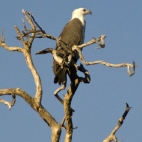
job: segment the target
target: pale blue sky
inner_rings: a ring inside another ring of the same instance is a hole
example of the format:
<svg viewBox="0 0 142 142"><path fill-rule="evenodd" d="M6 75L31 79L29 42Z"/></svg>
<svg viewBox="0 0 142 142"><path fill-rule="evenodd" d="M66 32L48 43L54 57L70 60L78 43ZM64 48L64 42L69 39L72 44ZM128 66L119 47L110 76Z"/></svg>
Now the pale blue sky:
<svg viewBox="0 0 142 142"><path fill-rule="evenodd" d="M5 30L5 35L6 43L11 46L16 45L21 46L22 44L15 39L16 33L13 27L14 25L18 26L20 30L23 30L22 20L23 16L21 10L24 9L33 13L34 17L43 29L48 33L58 38L58 36L66 23L70 20L72 11L76 8L84 7L92 11L92 16L88 15L86 17L87 24L86 27L85 41L89 41L94 37L98 37L104 33L106 36L106 49L95 50L97 44L84 48L83 54L87 61L100 60L104 60L113 63L131 62L134 60L138 65L134 76L129 77L125 68L109 68L102 65L86 66L91 75L91 84L80 84L80 85L72 101L72 108L76 110L73 116L73 122L74 126L78 126L78 129L74 130L73 137L73 142L90 142L95 141L100 142L109 135L109 134L116 125L118 120L125 110L125 104L126 102L132 107L122 126L116 134L116 135L120 141L129 142L142 142L142 120L142 78L142 46L141 42L142 38L142 0L130 0L132 1L124 0L123 1L117 0L104 1L96 0L92 1L84 0L76 0L68 1L62 0L57 2L46 0L20 0L22 1L16 0L1 0L0 5L0 31L3 27ZM6 105L0 104L1 119L0 124L0 142L6 142L10 141L15 142L41 142L50 141L51 137L51 133L50 129L34 110L33 111L25 101L18 97L15 106L9 111ZM58 122L61 122L63 117L63 107L53 95L54 90L59 86L52 83L54 76L52 72L52 63L53 59L50 54L40 56L36 56L35 53L40 50L49 47L55 47L55 41L48 39L36 39L33 44L32 50L33 60L42 80L43 90L43 95L42 104L53 116ZM35 92L35 85L30 72L26 65L22 54L17 52L9 52L2 48L0 48L0 88L8 88L19 87L23 89L33 96ZM64 139L64 129L61 138L62 142ZM9 96L4 98L8 100L12 100ZM60 93L61 97L66 92L64 91ZM68 80L68 86L70 83Z"/></svg>

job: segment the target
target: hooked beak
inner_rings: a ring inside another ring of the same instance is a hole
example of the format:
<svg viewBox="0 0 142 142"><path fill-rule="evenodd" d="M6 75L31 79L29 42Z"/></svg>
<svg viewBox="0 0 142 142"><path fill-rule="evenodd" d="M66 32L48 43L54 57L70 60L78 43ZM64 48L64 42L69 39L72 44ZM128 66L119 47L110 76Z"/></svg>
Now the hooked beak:
<svg viewBox="0 0 142 142"><path fill-rule="evenodd" d="M92 16L92 13L89 9L88 11L87 9L86 14L91 14Z"/></svg>

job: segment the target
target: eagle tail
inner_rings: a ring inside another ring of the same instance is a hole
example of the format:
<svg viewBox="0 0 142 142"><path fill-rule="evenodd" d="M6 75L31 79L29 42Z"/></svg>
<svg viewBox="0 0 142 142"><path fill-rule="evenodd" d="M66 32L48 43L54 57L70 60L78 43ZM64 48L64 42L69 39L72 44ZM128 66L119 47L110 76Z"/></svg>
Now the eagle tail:
<svg viewBox="0 0 142 142"><path fill-rule="evenodd" d="M58 83L59 85L64 84L62 83L66 81L66 76L67 72L66 71L66 67L61 68L61 67L54 59L53 66L53 71L55 76L54 81L54 83Z"/></svg>

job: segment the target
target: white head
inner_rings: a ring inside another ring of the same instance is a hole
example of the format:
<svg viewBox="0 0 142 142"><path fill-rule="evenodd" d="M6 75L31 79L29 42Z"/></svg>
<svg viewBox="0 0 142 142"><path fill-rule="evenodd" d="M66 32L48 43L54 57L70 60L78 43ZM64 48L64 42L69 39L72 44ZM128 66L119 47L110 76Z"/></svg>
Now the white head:
<svg viewBox="0 0 142 142"><path fill-rule="evenodd" d="M72 19L75 18L80 18L78 19L82 18L81 19L83 18L84 20L84 16L88 14L92 14L92 12L91 11L84 8L77 8L79 9L75 9L72 13Z"/></svg>

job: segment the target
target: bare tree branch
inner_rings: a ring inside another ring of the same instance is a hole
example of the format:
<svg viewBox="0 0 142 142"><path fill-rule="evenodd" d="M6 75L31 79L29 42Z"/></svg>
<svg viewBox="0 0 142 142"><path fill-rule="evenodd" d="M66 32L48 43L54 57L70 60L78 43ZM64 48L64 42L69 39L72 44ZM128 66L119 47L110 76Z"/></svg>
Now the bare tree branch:
<svg viewBox="0 0 142 142"><path fill-rule="evenodd" d="M36 25L40 30L42 34L43 35L37 38L44 38L45 37L50 39L58 41L57 40L57 38L49 34L46 34L46 33L39 25L36 21L32 14L31 13L31 17Z"/></svg>
<svg viewBox="0 0 142 142"><path fill-rule="evenodd" d="M61 125L59 124L58 123L45 108L41 105L40 106L36 103L36 99L31 97L30 95L21 89L19 88L11 88L7 89L0 89L0 96L8 95L12 95L14 100L13 94L21 97L36 111L47 124L51 127L52 133L52 142L59 142L59 140L61 132ZM13 105L14 105L15 99L14 101L13 99L12 103L11 104L5 101L4 102L0 101L0 102L4 103L10 107Z"/></svg>
<svg viewBox="0 0 142 142"><path fill-rule="evenodd" d="M18 28L18 27L15 26L16 31L19 37L20 35L22 38L19 38L22 42L24 46L23 48L19 47L10 47L2 41L1 43L0 41L0 46L1 46L10 51L18 51L23 53L25 57L26 62L34 78L36 86L36 92L35 96L37 104L40 104L42 96L42 90L41 81L39 76L34 66L31 55L31 50L30 52L31 48L32 42L34 38L31 38L29 43L28 41L25 42L24 40L22 36L22 34ZM24 10L22 10L23 13L25 17L31 26L33 30L35 28L33 22L32 24L32 20L29 18ZM32 32L32 36L34 35Z"/></svg>
<svg viewBox="0 0 142 142"><path fill-rule="evenodd" d="M22 36L21 32L20 31L17 26L14 26L14 27L16 31L18 36L16 37L20 37L17 39L21 41L24 46L26 43L23 37Z"/></svg>
<svg viewBox="0 0 142 142"><path fill-rule="evenodd" d="M81 49L92 44L97 43L98 43L98 45L102 48L106 47L105 46L105 41L104 40L106 36L104 35L103 35L98 38L99 39L94 38L90 41L85 43L78 46L76 46L80 49ZM75 50L77 49L73 49L77 47L72 47L73 52Z"/></svg>
<svg viewBox="0 0 142 142"><path fill-rule="evenodd" d="M14 51L23 52L23 49L21 47L13 46L8 46L7 44L0 42L0 46L4 48L9 51Z"/></svg>
<svg viewBox="0 0 142 142"><path fill-rule="evenodd" d="M16 101L16 96L14 95L12 95L12 102L9 102L0 98L0 102L8 106L9 109L11 109L12 105L13 107Z"/></svg>
<svg viewBox="0 0 142 142"><path fill-rule="evenodd" d="M31 53L30 53L29 49L28 49L24 47L25 48L17 47L9 47L7 44L3 43L0 42L0 46L5 48L6 50L11 51L16 51L23 52L24 56L25 56L26 62L29 68L33 75L35 81L36 87L36 91L35 98L37 98L37 102L40 103L41 99L42 95L41 97L42 93L42 90L41 81L39 76L36 70L32 61Z"/></svg>
<svg viewBox="0 0 142 142"><path fill-rule="evenodd" d="M41 82L40 77L34 66L31 55L31 51L32 43L34 39L35 35L35 33L31 33L31 37L26 36L26 40L25 41L23 37L24 37L22 31L21 33L17 26L14 27L16 31L18 36L18 40L22 41L24 47L10 47L5 43L4 42L4 37L2 32L2 38L0 41L0 46L4 48L9 51L18 51L23 53L27 64L33 76L35 82L36 88L36 92L34 98L33 98L27 93L21 89L19 88L1 89L0 90L0 96L8 95L12 95L13 99L11 103L6 101L7 100L0 99L0 103L1 102L5 104L10 108L14 105L15 101L14 98L13 94L21 97L33 108L50 127L52 131L52 142L59 142L60 137L61 133L61 126L41 104L42 94L42 86ZM30 16L29 18L27 14L24 10L22 11L25 17L31 26L32 28L32 30L36 30L33 22Z"/></svg>
<svg viewBox="0 0 142 142"><path fill-rule="evenodd" d="M71 74L70 77L71 81L72 79L70 87L68 89L67 93L64 98L64 111L66 126L66 133L64 142L71 142L72 138L73 130L72 115L72 110L70 109L71 103L73 96L75 93L75 92L77 89L80 82L78 78L74 77L71 77L75 75Z"/></svg>
<svg viewBox="0 0 142 142"><path fill-rule="evenodd" d="M63 100L64 106L64 111L66 126L66 134L64 142L71 142L72 138L73 130L74 128L73 127L72 118L73 112L71 108L71 102L74 95L78 87L80 82L89 83L90 81L90 77L89 72L82 66L84 65L79 65L81 66L77 66L78 70L79 70L85 74L85 78L81 78L77 76L76 72L72 71L70 71L68 72L71 82L71 84L67 91L66 95L64 97L64 102ZM75 68L77 67L75 66L73 67ZM73 68L71 69L75 70Z"/></svg>
<svg viewBox="0 0 142 142"><path fill-rule="evenodd" d="M128 107L130 106L126 103L126 109L122 116L123 117L120 117L119 121L118 119L118 124L116 126L110 134L103 142L110 142L115 141L113 142L118 142L117 138L116 138L115 134L119 128L120 128L123 123L124 120L128 113L131 108L132 107Z"/></svg>
<svg viewBox="0 0 142 142"><path fill-rule="evenodd" d="M9 46L5 43L4 30L2 32L2 36L0 40L0 47L2 47L9 51L17 51L22 52L23 49L21 47L13 46Z"/></svg>
<svg viewBox="0 0 142 142"><path fill-rule="evenodd" d="M40 77L35 68L33 63L31 55L31 50L30 52L32 44L32 43L34 39L35 33L32 33L32 38L30 38L28 42L27 40L25 45L24 43L23 54L24 54L27 65L29 68L34 78L35 83L36 87L36 91L35 98L38 105L41 103L42 95L42 87ZM32 28L32 30L36 30L35 26L32 20L24 10L22 10L22 12L24 15L27 21L28 21ZM22 34L19 30L19 34L17 35L22 35Z"/></svg>
<svg viewBox="0 0 142 142"><path fill-rule="evenodd" d="M76 90L77 90L79 83L80 83L79 78L77 78L73 80L75 81L73 82L72 82L67 92L67 93L64 98L64 110L65 116L66 128L65 126L66 130L66 133L64 142L71 142L72 140L73 129L76 129L77 127L74 128L73 126L72 119L72 110L70 108L72 107L70 107L73 95L74 95Z"/></svg>
<svg viewBox="0 0 142 142"><path fill-rule="evenodd" d="M34 78L35 83L36 87L36 92L35 97L37 101L38 104L40 104L42 97L42 86L40 77L36 69L35 68L35 67L32 60L31 54L28 50L24 50L23 54L24 54L27 65L29 68Z"/></svg>
<svg viewBox="0 0 142 142"><path fill-rule="evenodd" d="M35 32L36 28L33 22L31 17L32 15L32 14L28 12L28 14L26 11L22 10L22 12L24 15L26 19L29 23L31 26L33 31L34 30ZM31 45L34 39L35 35L34 31L31 35L31 37L28 43L29 43L30 47L31 47ZM30 15L30 17L27 16Z"/></svg>
<svg viewBox="0 0 142 142"><path fill-rule="evenodd" d="M27 102L32 105L33 100L31 96L27 93L21 89L19 88L11 88L7 89L0 89L0 96L9 95L14 95L12 94L20 96L21 97ZM32 107L35 109L33 110L37 110L36 106Z"/></svg>
<svg viewBox="0 0 142 142"><path fill-rule="evenodd" d="M32 14L33 13L31 13L27 11L22 10L23 13L25 17L30 24L31 25L32 23L32 30L28 30L26 27L26 25L23 19L22 19L25 31L23 31L23 35L21 36L17 36L18 40L20 38L26 37L31 38L46 38L44 37L54 40L58 41L56 40L59 39L49 34L46 34L46 33L39 25L36 21ZM38 28L38 30L35 29ZM33 35L28 35L31 34Z"/></svg>
<svg viewBox="0 0 142 142"><path fill-rule="evenodd" d="M127 67L127 71L130 77L131 76L135 73L135 66L136 66L134 61L133 64L126 63L116 64L109 63L102 60L95 61L89 62L87 62L84 58L82 54L82 52L79 48L79 47L75 45L74 47L73 45L73 50L74 50L78 51L79 55L79 56L81 60L85 65L89 65L102 64L108 67L113 67L117 68L126 66ZM131 73L130 68L130 66L133 70ZM85 46L80 46L83 47Z"/></svg>

